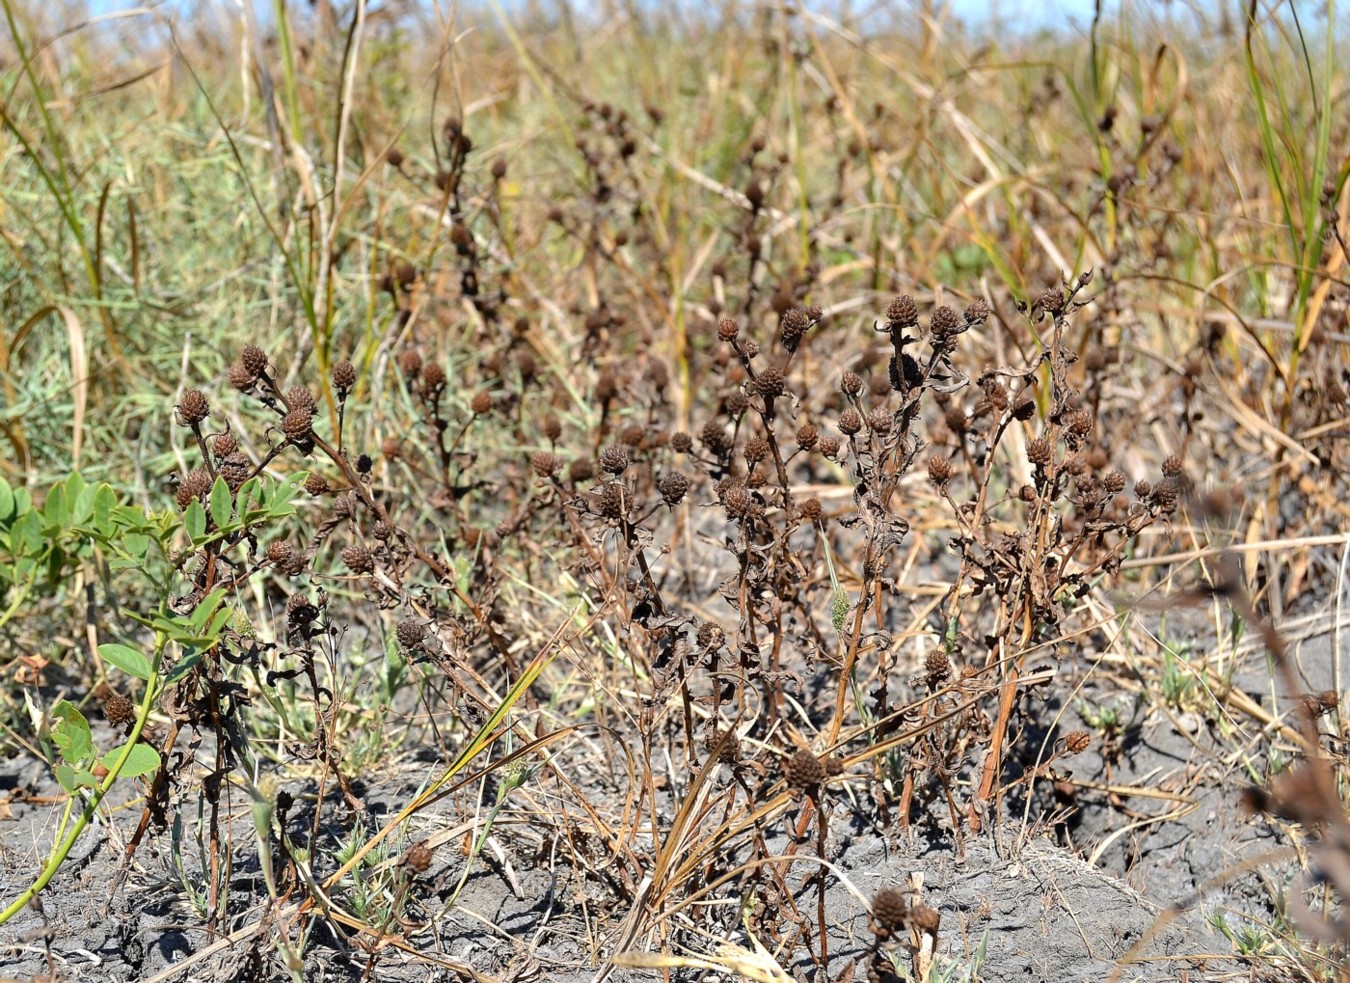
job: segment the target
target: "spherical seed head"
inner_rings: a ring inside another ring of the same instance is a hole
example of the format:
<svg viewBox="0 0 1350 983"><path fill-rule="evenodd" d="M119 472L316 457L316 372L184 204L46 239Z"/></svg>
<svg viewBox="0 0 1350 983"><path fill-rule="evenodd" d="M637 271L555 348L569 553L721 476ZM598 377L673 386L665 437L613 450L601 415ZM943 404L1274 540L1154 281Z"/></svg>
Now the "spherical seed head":
<svg viewBox="0 0 1350 983"><path fill-rule="evenodd" d="M718 322L717 329L717 336L719 340L725 343L729 343L733 341L738 337L740 329L739 323L735 320L730 318L724 318Z"/></svg>
<svg viewBox="0 0 1350 983"><path fill-rule="evenodd" d="M430 867L433 857L433 849L424 841L420 841L411 846L402 857L402 863L412 874L417 875L425 873Z"/></svg>
<svg viewBox="0 0 1350 983"><path fill-rule="evenodd" d="M211 445L214 455L219 459L227 457L235 453L239 449L236 439L231 433L221 433L212 438Z"/></svg>
<svg viewBox="0 0 1350 983"><path fill-rule="evenodd" d="M846 370L842 375L841 380L841 388L842 392L849 396L856 396L863 390L863 380L859 375L850 370Z"/></svg>
<svg viewBox="0 0 1350 983"><path fill-rule="evenodd" d="M671 472L662 476L658 483L658 489L667 505L674 506L680 503L687 494L689 483L687 477L679 472Z"/></svg>
<svg viewBox="0 0 1350 983"><path fill-rule="evenodd" d="M327 483L323 476L316 473L311 473L306 479L304 486L306 491L312 496L317 496L323 494L327 489Z"/></svg>
<svg viewBox="0 0 1350 983"><path fill-rule="evenodd" d="M242 363L234 363L228 371L228 380L231 387L239 391L246 391L255 383L257 376L250 372Z"/></svg>
<svg viewBox="0 0 1350 983"><path fill-rule="evenodd" d="M287 568L293 559L295 552L293 546L286 541L278 540L269 544L265 554L267 560L275 566Z"/></svg>
<svg viewBox="0 0 1350 983"><path fill-rule="evenodd" d="M415 349L410 348L402 350L397 357L398 366L405 376L409 378L415 378L420 374L423 362L421 354Z"/></svg>
<svg viewBox="0 0 1350 983"><path fill-rule="evenodd" d="M1094 428L1094 420L1092 412L1087 409L1080 409L1071 414L1068 421L1069 430L1074 434L1080 437L1088 436Z"/></svg>
<svg viewBox="0 0 1350 983"><path fill-rule="evenodd" d="M1029 484L1024 484L1019 488L1018 496L1021 501L1028 504L1033 503L1037 500L1037 492L1033 485Z"/></svg>
<svg viewBox="0 0 1350 983"><path fill-rule="evenodd" d="M1015 419L1025 422L1029 420L1035 415L1036 407L1035 401L1031 398L1027 397L1020 400L1013 407L1013 415Z"/></svg>
<svg viewBox="0 0 1350 983"><path fill-rule="evenodd" d="M316 406L315 398L309 390L301 386L290 388L285 395L285 400L290 409L307 409L312 415Z"/></svg>
<svg viewBox="0 0 1350 983"><path fill-rule="evenodd" d="M747 358L752 359L756 358L761 353L760 345L755 340L747 340L742 346L742 350Z"/></svg>
<svg viewBox="0 0 1350 983"><path fill-rule="evenodd" d="M396 638L400 647L406 650L414 650L420 647L425 636L425 627L421 621L411 618L400 620L396 628Z"/></svg>
<svg viewBox="0 0 1350 983"><path fill-rule="evenodd" d="M1030 463L1039 467L1043 467L1049 464L1052 457L1053 450L1050 440L1044 437L1036 437L1027 443L1027 456Z"/></svg>
<svg viewBox="0 0 1350 983"><path fill-rule="evenodd" d="M884 407L876 407L868 413L867 422L869 429L880 435L884 435L890 432L894 422L894 418L891 412Z"/></svg>
<svg viewBox="0 0 1350 983"><path fill-rule="evenodd" d="M136 716L136 708L131 700L119 694L112 694L105 701L103 706L104 716L109 723L115 726L119 726L132 722Z"/></svg>
<svg viewBox="0 0 1350 983"><path fill-rule="evenodd" d="M741 741L734 731L728 731L715 727L709 727L705 736L705 748L709 753L716 749L719 762L734 766L741 760Z"/></svg>
<svg viewBox="0 0 1350 983"><path fill-rule="evenodd" d="M854 409L850 407L844 410L841 414L838 423L839 430L844 434L848 436L853 436L859 433L862 428L862 419L860 414Z"/></svg>
<svg viewBox="0 0 1350 983"><path fill-rule="evenodd" d="M568 474L569 479L575 484L590 480L594 475L594 467L590 458L575 458L569 465Z"/></svg>
<svg viewBox="0 0 1350 983"><path fill-rule="evenodd" d="M714 421L709 421L702 430L700 439L707 450L718 457L723 457L731 450L730 440L722 426Z"/></svg>
<svg viewBox="0 0 1350 983"><path fill-rule="evenodd" d="M965 309L963 317L967 325L974 326L983 323L991 313L990 305L983 298L977 298Z"/></svg>
<svg viewBox="0 0 1350 983"><path fill-rule="evenodd" d="M1091 743L1091 736L1087 731L1077 730L1065 735L1064 742L1065 751L1070 755L1077 755L1087 750Z"/></svg>
<svg viewBox="0 0 1350 983"><path fill-rule="evenodd" d="M671 435L670 442L671 447L678 453L687 454L691 452L693 448L693 440L691 435L684 431L677 431Z"/></svg>
<svg viewBox="0 0 1350 983"><path fill-rule="evenodd" d="M841 447L840 443L838 439L830 436L826 436L821 438L818 444L818 450L825 458L834 458L839 454Z"/></svg>
<svg viewBox="0 0 1350 983"><path fill-rule="evenodd" d="M823 506L819 498L813 496L806 499L798 505L798 515L801 521L809 523L819 521L823 513Z"/></svg>
<svg viewBox="0 0 1350 983"><path fill-rule="evenodd" d="M770 366L761 371L754 383L755 393L765 399L771 399L783 396L786 390L785 380L782 372L778 367Z"/></svg>
<svg viewBox="0 0 1350 983"><path fill-rule="evenodd" d="M956 311L947 306L938 306L932 313L930 320L930 332L934 340L943 340L964 330L966 326Z"/></svg>
<svg viewBox="0 0 1350 983"><path fill-rule="evenodd" d="M621 475L631 464L628 448L622 445L608 445L601 452L599 460L601 470L612 475Z"/></svg>
<svg viewBox="0 0 1350 983"><path fill-rule="evenodd" d="M889 305L886 312L887 323L888 328L894 330L912 327L918 323L917 307L912 296L906 294L897 296Z"/></svg>
<svg viewBox="0 0 1350 983"><path fill-rule="evenodd" d="M424 392L433 393L438 391L445 386L447 379L445 370L439 363L427 363L421 368L421 384Z"/></svg>
<svg viewBox="0 0 1350 983"><path fill-rule="evenodd" d="M267 371L268 358L265 352L257 346L250 344L246 344L241 349L239 355L239 362L254 380Z"/></svg>
<svg viewBox="0 0 1350 983"><path fill-rule="evenodd" d="M747 440L744 449L744 454L746 461L753 465L766 459L770 452L770 446L766 437L757 434Z"/></svg>
<svg viewBox="0 0 1350 983"><path fill-rule="evenodd" d="M353 363L344 359L333 366L331 373L332 386L343 395L356 385L356 371Z"/></svg>
<svg viewBox="0 0 1350 983"><path fill-rule="evenodd" d="M936 683L946 679L951 673L951 664L947 653L939 649L929 651L925 659L925 672L929 682Z"/></svg>
<svg viewBox="0 0 1350 983"><path fill-rule="evenodd" d="M318 608L312 603L308 597L297 592L289 598L287 604L287 615L288 623L295 625L303 625L312 622L318 615Z"/></svg>
<svg viewBox="0 0 1350 983"><path fill-rule="evenodd" d="M488 414L492 409L493 404L491 395L486 392L478 392L473 398L471 404L471 408L474 414L478 416L482 416Z"/></svg>
<svg viewBox="0 0 1350 983"><path fill-rule="evenodd" d="M403 153L394 145L386 151L384 158L387 164L397 169L404 163L405 158Z"/></svg>
<svg viewBox="0 0 1350 983"><path fill-rule="evenodd" d="M795 352L811 323L809 316L799 308L792 308L783 313L780 323L781 338L785 349L790 352Z"/></svg>
<svg viewBox="0 0 1350 983"><path fill-rule="evenodd" d="M796 438L796 442L803 450L809 450L817 444L820 435L816 427L810 424L804 424L797 429Z"/></svg>
<svg viewBox="0 0 1350 983"><path fill-rule="evenodd" d="M374 538L382 542L387 542L393 538L395 534L395 528L384 520L377 520L372 528L371 533Z"/></svg>
<svg viewBox="0 0 1350 983"><path fill-rule="evenodd" d="M884 938L904 927L909 919L909 906L904 894L901 890L894 888L884 888L877 892L872 901L872 915L878 937Z"/></svg>
<svg viewBox="0 0 1350 983"><path fill-rule="evenodd" d="M494 180L500 181L506 176L507 170L507 163L505 158L499 157L493 161L491 168L491 173Z"/></svg>
<svg viewBox="0 0 1350 983"><path fill-rule="evenodd" d="M547 452L537 452L531 456L531 467L538 478L549 478L557 474L561 467L563 462L557 455Z"/></svg>
<svg viewBox="0 0 1350 983"><path fill-rule="evenodd" d="M619 482L610 482L601 486L597 493L592 493L591 506L592 510L595 514L607 519L619 519L625 514L626 508L624 490Z"/></svg>
<svg viewBox="0 0 1350 983"><path fill-rule="evenodd" d="M386 458L392 460L398 458L401 454L401 442L398 438L390 436L383 439L380 446L380 453Z"/></svg>
<svg viewBox="0 0 1350 983"><path fill-rule="evenodd" d="M193 501L202 499L209 492L212 482L210 476L204 469L194 469L180 481L176 495L176 500L181 510L186 510Z"/></svg>
<svg viewBox="0 0 1350 983"><path fill-rule="evenodd" d="M928 477L930 482L939 489L945 488L952 477L952 467L949 459L942 456L932 456L928 462Z"/></svg>
<svg viewBox="0 0 1350 983"><path fill-rule="evenodd" d="M1109 494L1117 494L1124 490L1127 480L1125 475L1121 472L1117 470L1106 475L1103 480L1103 486Z"/></svg>
<svg viewBox="0 0 1350 983"><path fill-rule="evenodd" d="M1050 287L1037 296L1033 304L1033 309L1038 311L1059 314L1065 309L1065 298L1062 290L1057 287Z"/></svg>
<svg viewBox="0 0 1350 983"><path fill-rule="evenodd" d="M359 574L372 572L374 566L372 554L364 545L352 544L343 548L341 552L343 563L352 571Z"/></svg>
<svg viewBox="0 0 1350 983"><path fill-rule="evenodd" d="M1147 480L1140 480L1135 484L1134 489L1135 494L1138 498L1143 499L1149 498L1152 494L1153 490L1153 486L1151 482Z"/></svg>
<svg viewBox="0 0 1350 983"><path fill-rule="evenodd" d="M205 395L197 389L186 390L175 408L178 421L182 426L189 427L198 425L209 416L209 404Z"/></svg>
<svg viewBox="0 0 1350 983"><path fill-rule="evenodd" d="M741 485L737 485L727 489L723 497L723 504L729 517L733 519L748 519L757 517L763 514L763 507L749 489Z"/></svg>
<svg viewBox="0 0 1350 983"><path fill-rule="evenodd" d="M630 448L637 448L641 446L647 434L647 430L643 425L636 423L631 423L626 425L620 430L618 435L620 443Z"/></svg>
<svg viewBox="0 0 1350 983"><path fill-rule="evenodd" d="M301 441L312 433L313 415L312 410L305 408L296 408L288 412L282 419L281 429L290 440Z"/></svg>
<svg viewBox="0 0 1350 983"><path fill-rule="evenodd" d="M699 627L696 633L696 641L701 651L708 652L718 650L725 644L725 631L720 625L714 622L703 622Z"/></svg>
<svg viewBox="0 0 1350 983"><path fill-rule="evenodd" d="M1178 455L1169 455L1162 463L1161 469L1164 476L1168 478L1174 478L1178 477L1183 473L1184 467L1182 460Z"/></svg>
<svg viewBox="0 0 1350 983"><path fill-rule="evenodd" d="M803 748L796 751L785 763L785 776L789 787L800 790L811 790L819 787L827 778L827 771L820 758L807 749Z"/></svg>
<svg viewBox="0 0 1350 983"><path fill-rule="evenodd" d="M560 438L562 431L561 421L555 416L549 415L542 420L541 425L541 431L544 437L551 442L556 441Z"/></svg>
<svg viewBox="0 0 1350 983"><path fill-rule="evenodd" d="M723 402L723 406L726 413L730 416L737 416L744 412L749 406L749 398L745 393L739 390L735 390L727 394Z"/></svg>

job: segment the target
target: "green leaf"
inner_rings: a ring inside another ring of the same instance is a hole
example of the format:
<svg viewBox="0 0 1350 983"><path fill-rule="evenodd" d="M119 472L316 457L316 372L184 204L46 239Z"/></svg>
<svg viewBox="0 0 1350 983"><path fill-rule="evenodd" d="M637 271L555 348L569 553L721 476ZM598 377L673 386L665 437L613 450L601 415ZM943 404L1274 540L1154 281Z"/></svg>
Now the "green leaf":
<svg viewBox="0 0 1350 983"><path fill-rule="evenodd" d="M159 769L161 761L159 753L148 744L137 742L131 749L130 753L120 772L119 777L132 778L154 773ZM102 757L101 762L105 768L111 771L126 745L122 744L110 751Z"/></svg>
<svg viewBox="0 0 1350 983"><path fill-rule="evenodd" d="M217 477L210 492L210 513L217 529L224 529L229 525L233 509L233 498L227 483L223 477Z"/></svg>
<svg viewBox="0 0 1350 983"><path fill-rule="evenodd" d="M0 522L7 521L15 515L15 499L13 489L5 479L0 478Z"/></svg>
<svg viewBox="0 0 1350 983"><path fill-rule="evenodd" d="M62 530L69 524L69 508L66 492L63 485L57 484L48 493L44 503L43 518L47 529L57 533Z"/></svg>
<svg viewBox="0 0 1350 983"><path fill-rule="evenodd" d="M77 503L87 487L86 481L79 472L74 472L69 475L64 483L66 499L69 511L73 514L78 513Z"/></svg>
<svg viewBox="0 0 1350 983"><path fill-rule="evenodd" d="M151 678L152 672L151 663L143 653L128 646L114 643L99 645L98 651L103 660L115 666L124 672L139 679L147 681Z"/></svg>
<svg viewBox="0 0 1350 983"><path fill-rule="evenodd" d="M199 634L213 613L222 602L226 594L226 588L217 588L204 598L197 604L187 622L195 633Z"/></svg>
<svg viewBox="0 0 1350 983"><path fill-rule="evenodd" d="M31 492L25 487L21 486L14 490L15 510L16 516L21 516L29 512L32 507L32 503Z"/></svg>
<svg viewBox="0 0 1350 983"><path fill-rule="evenodd" d="M54 705L51 712L52 726L52 739L64 759L71 764L82 764L92 753L92 739L89 724L81 712L67 700L61 699Z"/></svg>
<svg viewBox="0 0 1350 983"><path fill-rule="evenodd" d="M148 553L150 545L149 537L141 533L128 533L123 538L122 543L128 554L136 560L143 561Z"/></svg>
<svg viewBox="0 0 1350 983"><path fill-rule="evenodd" d="M57 780L66 791L72 794L80 787L96 787L97 783L91 772L84 768L74 767L65 763L56 765L54 770Z"/></svg>
<svg viewBox="0 0 1350 983"><path fill-rule="evenodd" d="M201 660L201 651L195 648L190 651L164 675L164 682L167 687L176 683L189 674Z"/></svg>
<svg viewBox="0 0 1350 983"><path fill-rule="evenodd" d="M184 514L184 524L191 541L196 544L204 538L207 521L206 513L200 502L193 500Z"/></svg>
<svg viewBox="0 0 1350 983"><path fill-rule="evenodd" d="M101 483L98 487L94 497L92 515L94 530L103 537L111 536L116 527L113 516L113 510L116 505L116 494L108 483Z"/></svg>

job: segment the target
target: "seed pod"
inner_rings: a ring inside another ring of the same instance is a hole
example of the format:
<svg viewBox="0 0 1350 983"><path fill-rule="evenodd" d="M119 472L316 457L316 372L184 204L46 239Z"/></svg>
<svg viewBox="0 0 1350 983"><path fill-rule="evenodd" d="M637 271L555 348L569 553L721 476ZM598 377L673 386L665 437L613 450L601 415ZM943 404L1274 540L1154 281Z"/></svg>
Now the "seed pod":
<svg viewBox="0 0 1350 983"><path fill-rule="evenodd" d="M406 650L415 650L421 646L425 636L425 626L416 619L409 618L399 621L396 630L396 638L400 647Z"/></svg>
<svg viewBox="0 0 1350 983"><path fill-rule="evenodd" d="M430 867L433 857L433 851L426 841L420 841L410 846L399 861L415 876L425 873Z"/></svg>
<svg viewBox="0 0 1350 983"><path fill-rule="evenodd" d="M899 295L891 302L886 311L887 327L893 331L915 326L918 322L918 314L916 305L913 297L909 295Z"/></svg>
<svg viewBox="0 0 1350 983"><path fill-rule="evenodd" d="M810 791L818 788L827 778L826 770L820 759L808 749L803 748L796 751L785 763L785 776L789 787L803 791Z"/></svg>
<svg viewBox="0 0 1350 983"><path fill-rule="evenodd" d="M345 565L355 573L362 574L372 572L374 565L372 555L366 547L358 544L353 544L342 548L341 557Z"/></svg>
<svg viewBox="0 0 1350 983"><path fill-rule="evenodd" d="M335 364L331 372L331 380L334 387L343 396L355 386L357 377L354 365L348 360L344 359Z"/></svg>
<svg viewBox="0 0 1350 983"><path fill-rule="evenodd" d="M839 419L838 423L838 427L841 432L848 436L853 436L859 433L862 428L862 420L860 414L854 409L850 407L844 410Z"/></svg>
<svg viewBox="0 0 1350 983"><path fill-rule="evenodd" d="M773 366L771 366L762 370L753 385L754 392L766 400L770 400L782 396L786 391L785 379L781 370Z"/></svg>
<svg viewBox="0 0 1350 983"><path fill-rule="evenodd" d="M119 694L114 693L105 700L103 708L105 718L111 725L118 726L130 723L136 719L136 707L131 700Z"/></svg>
<svg viewBox="0 0 1350 983"><path fill-rule="evenodd" d="M312 410L305 408L297 408L290 411L283 417L281 428L287 437L294 441L302 441L312 433L313 415Z"/></svg>
<svg viewBox="0 0 1350 983"><path fill-rule="evenodd" d="M1067 754L1072 755L1077 755L1087 750L1091 743L1091 737L1085 730L1075 730L1066 735L1064 739L1064 747Z"/></svg>
<svg viewBox="0 0 1350 983"><path fill-rule="evenodd" d="M871 906L875 933L879 940L887 938L893 933L900 930L908 923L910 915L909 906L903 892L895 888L883 888L874 895Z"/></svg>
<svg viewBox="0 0 1350 983"><path fill-rule="evenodd" d="M266 372L269 359L263 350L252 344L246 344L240 349L239 362L254 380Z"/></svg>
<svg viewBox="0 0 1350 983"><path fill-rule="evenodd" d="M687 477L679 472L671 472L662 476L658 483L658 488L666 504L673 507L681 502L687 493L689 485Z"/></svg>
<svg viewBox="0 0 1350 983"><path fill-rule="evenodd" d="M599 461L601 470L612 475L620 475L630 466L630 461L628 449L621 445L609 445L602 450Z"/></svg>
<svg viewBox="0 0 1350 983"><path fill-rule="evenodd" d="M188 389L183 395L176 407L176 416L180 425L187 427L194 427L200 424L209 414L209 406L206 396L200 391L196 389Z"/></svg>

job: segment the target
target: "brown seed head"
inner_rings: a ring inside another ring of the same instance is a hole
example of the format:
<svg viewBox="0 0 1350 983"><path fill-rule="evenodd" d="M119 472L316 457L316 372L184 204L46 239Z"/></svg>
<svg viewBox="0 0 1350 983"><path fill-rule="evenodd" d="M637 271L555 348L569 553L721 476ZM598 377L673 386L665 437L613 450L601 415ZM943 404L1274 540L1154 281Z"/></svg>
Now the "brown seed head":
<svg viewBox="0 0 1350 983"><path fill-rule="evenodd" d="M1052 445L1049 439L1044 437L1036 437L1027 443L1027 456L1030 463L1038 467L1044 467L1050 463L1053 453Z"/></svg>
<svg viewBox="0 0 1350 983"><path fill-rule="evenodd" d="M862 428L862 419L860 414L854 409L850 407L845 409L841 414L838 423L839 430L844 434L848 436L853 436L859 433Z"/></svg>
<svg viewBox="0 0 1350 983"><path fill-rule="evenodd" d="M802 748L789 757L785 765L785 776L789 787L797 790L808 791L818 788L827 778L826 768L819 758L808 749Z"/></svg>
<svg viewBox="0 0 1350 983"><path fill-rule="evenodd" d="M761 371L753 384L754 392L765 399L773 399L784 395L786 388L785 380L782 372L778 367L770 366Z"/></svg>
<svg viewBox="0 0 1350 983"><path fill-rule="evenodd" d="M426 841L419 841L408 848L401 858L401 862L412 875L419 875L425 873L430 867L433 857L433 851Z"/></svg>
<svg viewBox="0 0 1350 983"><path fill-rule="evenodd" d="M531 467L537 477L546 479L555 476L560 470L563 463L560 457L549 452L535 452L531 458Z"/></svg>
<svg viewBox="0 0 1350 983"><path fill-rule="evenodd" d="M917 307L913 297L909 295L898 295L887 308L886 315L889 329L894 330L908 328L917 325L918 321Z"/></svg>
<svg viewBox="0 0 1350 983"><path fill-rule="evenodd" d="M604 448L601 452L599 460L601 470L605 472L616 476L622 474L631 464L628 448L622 445L611 445Z"/></svg>
<svg viewBox="0 0 1350 983"><path fill-rule="evenodd" d="M925 671L928 682L934 685L949 677L951 673L951 663L947 653L939 649L929 651L925 659Z"/></svg>
<svg viewBox="0 0 1350 983"><path fill-rule="evenodd" d="M871 906L874 931L878 938L884 939L903 928L909 920L909 905L903 892L896 888L883 888L874 895Z"/></svg>
<svg viewBox="0 0 1350 983"><path fill-rule="evenodd" d="M419 350L409 348L401 351L397 357L398 366L405 376L409 378L416 378L421 372L423 360Z"/></svg>
<svg viewBox="0 0 1350 983"><path fill-rule="evenodd" d="M967 325L974 326L983 323L991 315L991 309L987 301L981 298L977 298L965 309L963 317Z"/></svg>
<svg viewBox="0 0 1350 983"><path fill-rule="evenodd" d="M667 505L674 506L680 503L687 493L689 485L687 477L679 472L670 472L662 476L658 483L658 489Z"/></svg>
<svg viewBox="0 0 1350 983"><path fill-rule="evenodd" d="M798 507L798 515L801 521L808 523L818 522L823 514L823 506L820 499L813 496L802 501Z"/></svg>
<svg viewBox="0 0 1350 983"><path fill-rule="evenodd" d="M1066 753L1070 755L1077 755L1087 750L1091 743L1091 736L1087 731L1077 730L1071 732L1064 737L1064 745Z"/></svg>
<svg viewBox="0 0 1350 983"><path fill-rule="evenodd" d="M545 438L551 442L555 442L560 438L562 431L562 425L560 420L556 416L550 415L545 417L541 423L541 431Z"/></svg>
<svg viewBox="0 0 1350 983"><path fill-rule="evenodd" d="M942 342L959 333L967 327L955 310L947 306L940 306L934 309L930 318L930 332L934 342Z"/></svg>
<svg viewBox="0 0 1350 983"><path fill-rule="evenodd" d="M218 459L227 457L238 450L238 446L236 438L230 433L227 432L216 435L211 441L212 451Z"/></svg>
<svg viewBox="0 0 1350 983"><path fill-rule="evenodd" d="M256 379L267 371L268 358L265 352L257 346L250 344L246 344L241 349L239 355L239 362L250 375L252 379Z"/></svg>
<svg viewBox="0 0 1350 983"><path fill-rule="evenodd" d="M435 394L445 387L447 379L445 369L439 363L428 363L423 366L421 373L421 385L424 393Z"/></svg>
<svg viewBox="0 0 1350 983"><path fill-rule="evenodd" d="M209 406L206 396L196 388L185 391L175 409L177 419L180 425L187 427L195 427L209 416Z"/></svg>
<svg viewBox="0 0 1350 983"><path fill-rule="evenodd" d="M115 726L123 725L134 721L136 717L136 707L131 700L119 694L114 693L105 700L103 707L104 716L109 723Z"/></svg>
<svg viewBox="0 0 1350 983"><path fill-rule="evenodd" d="M493 405L492 397L487 391L476 393L471 402L471 409L476 416L483 416L491 412Z"/></svg>
<svg viewBox="0 0 1350 983"><path fill-rule="evenodd" d="M809 327L811 322L806 312L797 308L792 308L783 313L780 323L781 338L785 349L789 352L795 352Z"/></svg>
<svg viewBox="0 0 1350 983"><path fill-rule="evenodd" d="M799 427L796 434L796 442L803 449L808 451L817 444L819 437L819 433L816 427L808 423Z"/></svg>
<svg viewBox="0 0 1350 983"><path fill-rule="evenodd" d="M341 557L344 564L355 573L362 574L371 572L374 566L373 558L370 552L364 545L354 544L342 548Z"/></svg>
<svg viewBox="0 0 1350 983"><path fill-rule="evenodd" d="M285 568L292 562L295 554L294 548L290 543L283 540L277 540L269 544L265 554L266 560L275 566Z"/></svg>
<svg viewBox="0 0 1350 983"><path fill-rule="evenodd" d="M327 483L323 476L317 473L311 473L307 478L304 484L305 489L310 495L315 496L323 494L327 489Z"/></svg>
<svg viewBox="0 0 1350 983"><path fill-rule="evenodd" d="M719 340L725 343L729 343L738 337L740 329L738 322L730 318L724 318L718 322L717 329L717 335Z"/></svg>
<svg viewBox="0 0 1350 983"><path fill-rule="evenodd" d="M256 376L248 371L246 367L240 363L234 363L228 371L228 380L231 387L241 392L249 389L256 381Z"/></svg>
<svg viewBox="0 0 1350 983"><path fill-rule="evenodd" d="M344 359L334 365L331 372L331 379L333 387L343 396L356 385L356 371L353 363L348 360Z"/></svg>
<svg viewBox="0 0 1350 983"><path fill-rule="evenodd" d="M396 628L396 638L399 646L405 650L415 650L421 646L425 636L425 627L422 622L414 618L408 618L400 620Z"/></svg>
<svg viewBox="0 0 1350 983"><path fill-rule="evenodd" d="M690 453L693 448L693 441L691 435L684 431L677 431L671 435L670 442L672 449L679 453L686 454Z"/></svg>
<svg viewBox="0 0 1350 983"><path fill-rule="evenodd" d="M594 465L589 458L584 457L575 459L569 464L568 477L574 484L589 481L594 475Z"/></svg>
<svg viewBox="0 0 1350 983"><path fill-rule="evenodd" d="M176 500L180 510L186 510L193 501L203 499L210 490L212 483L210 475L204 469L194 469L180 481L176 495Z"/></svg>
<svg viewBox="0 0 1350 983"><path fill-rule="evenodd" d="M718 650L725 644L725 630L718 624L710 621L701 623L696 634L696 640L700 650L706 652Z"/></svg>
<svg viewBox="0 0 1350 983"><path fill-rule="evenodd" d="M863 381L861 377L851 370L845 370L841 378L841 388L842 392L849 396L857 396L863 390Z"/></svg>
<svg viewBox="0 0 1350 983"><path fill-rule="evenodd" d="M282 419L281 428L287 437L295 441L302 441L312 433L313 415L312 410L303 407L290 410Z"/></svg>

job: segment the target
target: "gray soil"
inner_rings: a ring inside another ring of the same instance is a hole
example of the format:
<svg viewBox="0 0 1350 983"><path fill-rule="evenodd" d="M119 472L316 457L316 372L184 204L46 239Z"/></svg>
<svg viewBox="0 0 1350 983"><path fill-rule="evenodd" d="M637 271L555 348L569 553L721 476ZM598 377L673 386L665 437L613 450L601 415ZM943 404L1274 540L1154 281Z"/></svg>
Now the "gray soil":
<svg viewBox="0 0 1350 983"><path fill-rule="evenodd" d="M944 817L906 831L875 828L864 777L832 790L829 856L837 871L827 881L829 977L820 975L801 936L816 931L815 838L794 844L788 831L802 807L794 804L765 831L770 855L796 854L778 865L801 918L782 917L752 940L738 915L745 885L735 880L711 896L719 906L675 912L659 926L637 924L630 949L660 953L663 937L708 954L722 941L747 951L760 941L796 980L865 980L874 941L864 900L883 887L909 888L921 874L923 902L939 911L938 968L956 967L953 978L1001 981L1200 980L1259 979L1212 924L1218 916L1234 927L1271 922L1278 897L1299 875L1291 856L1264 857L1289 841L1265 821L1244 816L1235 805L1253 766L1265 773L1273 743L1247 720L1237 722L1246 743L1201 702L1132 719L1127 698L1116 756L1101 754L1100 741L1057 773L1078 783L1071 801L1040 786L1029 802L1012 795L1001 822L957 846ZM383 981L486 979L513 981L659 980L662 970L606 966L631 917L633 884L603 860L577 870L555 832L534 830L505 811L452 908L445 907L465 869L458 812L421 816L418 835L442 841L408 908L410 953L385 946L367 978ZM272 935L259 926L267 895L259 870L246 797L235 796L230 810L236 855L225 941L207 934L176 866L169 832L146 840L121 890L109 897L125 841L140 815L139 805L113 811L111 824L88 830L41 900L0 929L0 978L30 980L47 973L67 981L289 980ZM58 788L31 758L0 763L0 896L12 899L36 874L60 812L46 800ZM1044 700L1046 713L1061 714L1060 733L1078 725L1078 710L1118 699L1129 667L1114 666L1112 678L1086 658L1060 668L1061 686ZM359 981L371 958L348 936L317 919L304 949L304 980ZM1310 690L1332 686L1334 650L1328 635L1305 639L1297 649ZM376 827L415 793L415 783L391 778L359 790ZM1263 653L1249 648L1232 685L1278 713ZM683 968L668 975L680 981L734 979L725 972ZM183 857L197 856L190 815L180 842ZM749 844L732 844L718 869L730 871ZM596 778L595 803L613 799L614 783ZM319 879L338 866L333 856L313 860ZM905 938L888 943L901 965L909 965ZM331 843L347 836L338 807ZM1328 630L1325 620L1304 625L1304 633ZM733 788L724 768L717 790ZM188 859L187 882L201 875Z"/></svg>

